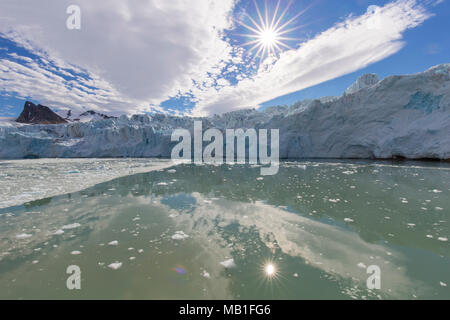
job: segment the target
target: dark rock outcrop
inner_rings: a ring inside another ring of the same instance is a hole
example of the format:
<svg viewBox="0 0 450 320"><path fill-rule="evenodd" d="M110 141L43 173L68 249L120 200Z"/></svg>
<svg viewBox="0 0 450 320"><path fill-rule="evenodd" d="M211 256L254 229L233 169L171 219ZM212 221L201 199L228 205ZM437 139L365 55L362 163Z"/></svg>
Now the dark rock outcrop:
<svg viewBox="0 0 450 320"><path fill-rule="evenodd" d="M21 114L16 120L16 122L28 124L56 124L67 123L67 121L55 113L49 108L45 106L40 105L36 105L31 102L26 101L24 108Z"/></svg>

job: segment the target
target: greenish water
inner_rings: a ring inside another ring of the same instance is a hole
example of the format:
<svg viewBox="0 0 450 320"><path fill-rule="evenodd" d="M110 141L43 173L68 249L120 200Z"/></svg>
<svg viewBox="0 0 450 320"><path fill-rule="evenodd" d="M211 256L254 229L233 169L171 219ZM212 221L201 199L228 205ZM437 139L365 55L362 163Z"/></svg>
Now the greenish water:
<svg viewBox="0 0 450 320"><path fill-rule="evenodd" d="M450 227L450 167L444 164L414 163L400 166L373 162L287 162L281 164L279 174L260 178L260 168L247 166L205 166L183 165L168 169L124 177L74 193L41 200L0 210L0 299L367 299L450 299ZM71 265L79 266L81 271L81 290L68 290L66 268ZM369 290L366 284L368 266L380 267L381 288ZM268 264L274 265L274 274L270 277L265 271Z"/></svg>

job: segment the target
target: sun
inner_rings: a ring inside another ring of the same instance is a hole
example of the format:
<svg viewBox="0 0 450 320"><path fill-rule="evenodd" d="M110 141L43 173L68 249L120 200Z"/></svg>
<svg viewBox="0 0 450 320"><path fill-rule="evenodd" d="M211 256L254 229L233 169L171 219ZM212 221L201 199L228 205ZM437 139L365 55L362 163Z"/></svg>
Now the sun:
<svg viewBox="0 0 450 320"><path fill-rule="evenodd" d="M277 33L272 29L266 29L259 33L257 36L261 45L267 47L271 47L275 45L276 41L278 41L277 37Z"/></svg>
<svg viewBox="0 0 450 320"><path fill-rule="evenodd" d="M280 10L280 4L281 0L278 0L274 13L270 17L267 7L267 2L265 8L264 17L256 1L254 0L254 2L258 19L254 19L250 15L245 14L248 19L250 20L251 24L248 24L242 21L234 20L252 33L240 35L251 39L242 45L251 47L248 52L251 54L256 50L254 58L257 57L261 60L268 56L279 53L285 49L293 49L285 42L293 40L302 40L297 38L287 37L286 35L293 31L298 29L303 26L297 26L293 27L292 25L309 7L289 19L285 19L289 8L292 3L291 0L284 10Z"/></svg>
<svg viewBox="0 0 450 320"><path fill-rule="evenodd" d="M277 272L276 267L273 263L269 263L265 266L264 270L267 277L271 278L275 276Z"/></svg>

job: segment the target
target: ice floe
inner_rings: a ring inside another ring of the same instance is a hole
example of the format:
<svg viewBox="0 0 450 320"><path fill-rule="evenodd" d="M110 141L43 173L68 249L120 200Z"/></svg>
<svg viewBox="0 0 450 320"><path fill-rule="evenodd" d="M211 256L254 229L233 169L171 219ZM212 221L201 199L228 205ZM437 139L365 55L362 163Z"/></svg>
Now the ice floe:
<svg viewBox="0 0 450 320"><path fill-rule="evenodd" d="M171 238L174 240L183 240L189 237L190 236L186 234L182 231L176 231L174 235L173 234Z"/></svg>
<svg viewBox="0 0 450 320"><path fill-rule="evenodd" d="M209 279L210 278L210 274L205 270L203 270L202 275L203 277Z"/></svg>
<svg viewBox="0 0 450 320"><path fill-rule="evenodd" d="M23 239L27 239L33 236L30 234L23 233L21 234L16 235L16 239L23 240Z"/></svg>
<svg viewBox="0 0 450 320"><path fill-rule="evenodd" d="M132 174L149 172L151 171L170 167L174 165L170 160L160 159L92 159L43 159L9 160L2 162L2 174L5 173L5 178L0 176L0 209L17 205L36 200L79 191L103 182L109 181L114 179ZM67 169L72 167L72 171ZM21 189L21 193L16 191Z"/></svg>
<svg viewBox="0 0 450 320"><path fill-rule="evenodd" d="M116 270L122 267L122 262L115 262L110 264L109 263L108 267L114 270Z"/></svg>
<svg viewBox="0 0 450 320"><path fill-rule="evenodd" d="M228 269L228 268L232 268L236 267L236 265L234 261L234 259L230 259L226 260L219 263L224 267Z"/></svg>
<svg viewBox="0 0 450 320"><path fill-rule="evenodd" d="M68 230L75 229L80 227L82 226L78 223L74 223L72 224L66 225L61 228L63 230Z"/></svg>

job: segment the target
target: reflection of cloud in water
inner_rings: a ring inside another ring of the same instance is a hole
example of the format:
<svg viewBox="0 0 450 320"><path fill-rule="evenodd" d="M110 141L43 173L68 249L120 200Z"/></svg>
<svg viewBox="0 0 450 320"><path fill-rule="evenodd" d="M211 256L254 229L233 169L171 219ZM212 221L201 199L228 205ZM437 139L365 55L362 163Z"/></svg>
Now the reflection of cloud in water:
<svg viewBox="0 0 450 320"><path fill-rule="evenodd" d="M230 253L221 236L216 230L217 226L224 227L233 223L238 223L242 231L249 228L256 228L261 239L268 248L273 247L275 241L284 253L294 257L300 257L307 263L328 273L342 278L353 280L353 284L365 289L366 280L369 276L366 272L366 266L377 265L381 268L381 292L388 294L393 297L411 297L413 290L427 290L422 283L414 283L408 277L404 268L399 268L403 259L402 254L381 244L374 244L366 242L355 233L336 226L309 219L263 203L258 201L254 203L240 203L222 200L197 206L193 213L180 215L174 219L178 227L182 228L189 234L197 234L195 239L201 240L201 245L205 251L209 252L215 263ZM204 203L202 194L193 193L199 205Z"/></svg>
<svg viewBox="0 0 450 320"><path fill-rule="evenodd" d="M214 232L214 221L206 220L199 216L197 210L202 207L197 207L192 211L186 212L182 214L177 210L165 204L163 198L157 198L152 201L152 205L163 209L168 212L168 216L173 216L170 219L176 223L176 228L180 227L185 233L189 234L189 239L199 245L195 247L195 253L191 258L190 263L199 265L194 267L201 270L199 274L204 278L205 272L209 275L203 282L207 289L206 298L217 299L230 299L235 298L231 293L229 289L231 283L224 267L219 263L232 257L232 251L224 239L218 233ZM192 197L198 204L198 201L203 202L203 199L197 194L193 194ZM146 198L139 198L140 201L147 202Z"/></svg>

